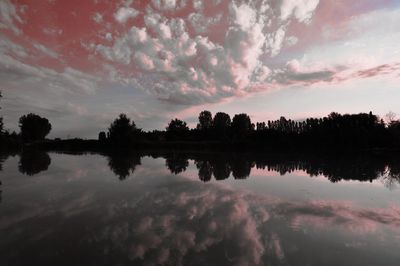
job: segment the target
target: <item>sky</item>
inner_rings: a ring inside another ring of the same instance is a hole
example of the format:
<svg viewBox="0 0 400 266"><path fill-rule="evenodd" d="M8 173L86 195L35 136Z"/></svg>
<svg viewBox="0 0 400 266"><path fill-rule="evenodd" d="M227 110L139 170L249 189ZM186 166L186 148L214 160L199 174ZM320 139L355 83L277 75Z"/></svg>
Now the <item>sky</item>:
<svg viewBox="0 0 400 266"><path fill-rule="evenodd" d="M293 119L324 116L333 111L344 113L374 112L382 117L390 111L400 114L400 0L366 0L360 1L338 0L258 0L237 1L217 0L124 0L117 1L97 0L0 0L0 89L3 95L0 105L6 128L18 131L18 118L31 112L48 118L53 126L51 137L72 137L95 138L100 130L105 130L120 113L125 113L134 120L137 126L146 130L163 129L172 117L182 119L195 126L199 111L209 110L214 114L219 111L233 115L237 113L248 113L253 122L265 121L283 116Z"/></svg>

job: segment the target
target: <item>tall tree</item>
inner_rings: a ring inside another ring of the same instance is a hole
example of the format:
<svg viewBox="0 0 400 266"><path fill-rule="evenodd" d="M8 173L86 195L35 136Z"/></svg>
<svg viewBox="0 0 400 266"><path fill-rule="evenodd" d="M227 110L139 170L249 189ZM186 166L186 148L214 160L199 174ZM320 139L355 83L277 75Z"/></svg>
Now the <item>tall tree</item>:
<svg viewBox="0 0 400 266"><path fill-rule="evenodd" d="M214 116L213 123L213 127L218 131L224 131L228 130L231 124L231 120L229 115L225 113L221 112L219 112Z"/></svg>
<svg viewBox="0 0 400 266"><path fill-rule="evenodd" d="M201 130L207 130L211 128L212 126L213 120L212 115L210 111L205 110L200 113L198 119L199 119L199 123L197 126L198 129Z"/></svg>
<svg viewBox="0 0 400 266"><path fill-rule="evenodd" d="M19 121L19 125L21 132L21 136L24 141L28 141L43 140L50 132L52 128L52 127L48 119L40 117L41 116L31 113L20 117Z"/></svg>
<svg viewBox="0 0 400 266"><path fill-rule="evenodd" d="M237 114L233 117L232 124L232 128L233 132L237 135L245 135L250 132L253 128L250 117L247 114L243 113L241 114Z"/></svg>
<svg viewBox="0 0 400 266"><path fill-rule="evenodd" d="M119 117L114 120L111 124L108 130L109 132L109 138L115 143L119 143L121 144L129 142L133 140L135 136L135 134L139 131L136 126L134 122L134 121L129 120L131 119L126 116L126 114L120 114Z"/></svg>

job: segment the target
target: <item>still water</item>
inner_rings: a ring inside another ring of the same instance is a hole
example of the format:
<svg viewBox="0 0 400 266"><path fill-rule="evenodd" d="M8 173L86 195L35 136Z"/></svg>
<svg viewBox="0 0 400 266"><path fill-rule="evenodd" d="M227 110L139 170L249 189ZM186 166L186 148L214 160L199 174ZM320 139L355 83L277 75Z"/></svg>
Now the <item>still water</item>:
<svg viewBox="0 0 400 266"><path fill-rule="evenodd" d="M75 155L36 152L2 157L0 176L1 183L0 222L0 265L237 265L400 265L400 159L391 157L359 156L266 156L245 154L160 154L107 156L98 154Z"/></svg>

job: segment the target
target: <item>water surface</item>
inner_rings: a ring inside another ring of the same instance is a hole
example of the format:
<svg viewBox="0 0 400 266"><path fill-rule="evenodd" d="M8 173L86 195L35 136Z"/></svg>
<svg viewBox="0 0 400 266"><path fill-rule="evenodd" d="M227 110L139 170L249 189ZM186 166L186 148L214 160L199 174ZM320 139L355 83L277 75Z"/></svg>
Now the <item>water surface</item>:
<svg viewBox="0 0 400 266"><path fill-rule="evenodd" d="M400 265L400 216L399 159L364 156L273 156L214 153L185 154L181 153L107 156L98 154L76 155L36 152L2 158L0 217L0 265L255 265Z"/></svg>

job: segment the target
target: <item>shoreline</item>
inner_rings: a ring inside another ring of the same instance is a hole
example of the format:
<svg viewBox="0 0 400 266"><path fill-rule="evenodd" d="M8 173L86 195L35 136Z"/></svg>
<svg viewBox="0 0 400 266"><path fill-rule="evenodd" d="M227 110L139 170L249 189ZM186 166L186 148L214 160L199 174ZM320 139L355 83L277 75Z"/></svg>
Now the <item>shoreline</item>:
<svg viewBox="0 0 400 266"><path fill-rule="evenodd" d="M68 139L66 140L48 140L37 142L24 144L19 148L17 152L27 149L36 149L51 152L64 152L103 153L134 153L139 152L143 153L152 152L158 152L169 153L173 152L214 153L225 153L229 152L236 153L271 154L277 155L286 154L308 154L312 153L317 154L360 154L364 153L371 154L385 154L400 155L400 148L378 147L359 148L334 146L321 146L315 145L306 147L302 146L292 147L284 147L280 148L276 146L268 146L255 142L231 142L205 141L200 142L192 141L176 141L154 142L145 141L139 142L134 142L128 145L122 146L117 146L112 143L99 141L99 140Z"/></svg>

